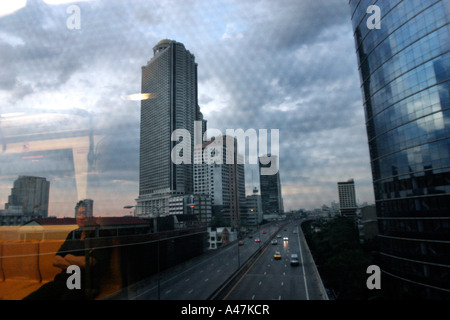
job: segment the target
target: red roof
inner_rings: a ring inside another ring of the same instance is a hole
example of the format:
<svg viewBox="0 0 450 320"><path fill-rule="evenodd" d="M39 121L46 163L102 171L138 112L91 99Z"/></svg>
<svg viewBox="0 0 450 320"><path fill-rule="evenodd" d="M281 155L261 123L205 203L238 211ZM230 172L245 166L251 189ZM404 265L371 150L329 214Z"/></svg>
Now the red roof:
<svg viewBox="0 0 450 320"><path fill-rule="evenodd" d="M138 225L149 224L150 222L146 220L140 218L129 216L124 216L122 217L94 217L96 223L102 226L123 225ZM40 219L35 219L29 222L34 222L43 225L72 225L77 224L76 218L38 218Z"/></svg>
<svg viewBox="0 0 450 320"><path fill-rule="evenodd" d="M96 217L95 219L96 223L102 226L117 225L129 225L146 224L150 224L150 221L139 218L130 216L125 216L123 217Z"/></svg>
<svg viewBox="0 0 450 320"><path fill-rule="evenodd" d="M75 218L39 218L31 221L29 222L35 222L41 225L72 225L77 224Z"/></svg>

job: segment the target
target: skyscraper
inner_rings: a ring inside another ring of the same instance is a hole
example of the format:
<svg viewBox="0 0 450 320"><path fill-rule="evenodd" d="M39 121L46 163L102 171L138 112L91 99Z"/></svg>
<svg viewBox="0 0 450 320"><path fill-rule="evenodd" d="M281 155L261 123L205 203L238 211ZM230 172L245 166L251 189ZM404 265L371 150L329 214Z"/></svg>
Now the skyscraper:
<svg viewBox="0 0 450 320"><path fill-rule="evenodd" d="M245 222L247 226L256 226L258 225L262 222L263 218L262 206L261 195L257 193L259 193L258 189L255 187L252 194L247 196L246 197L246 207L247 205L246 217Z"/></svg>
<svg viewBox="0 0 450 320"><path fill-rule="evenodd" d="M338 188L339 202L340 210L340 214L344 216L355 216L356 214L357 208L355 188L354 179L350 179L345 182L337 182Z"/></svg>
<svg viewBox="0 0 450 320"><path fill-rule="evenodd" d="M281 186L279 172L277 169L275 174L262 174L262 168L270 168L272 165L271 161L274 161L278 169L278 157L269 154L259 158L260 187L263 214L281 214L284 212L283 205L283 201L281 193Z"/></svg>
<svg viewBox="0 0 450 320"><path fill-rule="evenodd" d="M14 207L18 207L22 208L22 213L25 215L33 215L36 217L47 217L48 215L49 194L50 182L43 177L25 176L20 176L14 183L13 187L11 190L11 194L8 198L8 203L5 204L5 209L7 210Z"/></svg>
<svg viewBox="0 0 450 320"><path fill-rule="evenodd" d="M221 214L230 224L233 229L237 228L241 222L241 217L245 212L245 177L243 160L242 155L238 154L237 139L231 136L220 136L212 139L200 145L195 146L195 155L196 161L194 165L194 193L209 195L212 203L214 214Z"/></svg>
<svg viewBox="0 0 450 320"><path fill-rule="evenodd" d="M350 5L365 113L379 231L381 268L384 275L414 296L443 298L450 296L450 86L449 3L444 0L382 0L376 1L380 19L377 28L372 27L378 13L367 9L373 2L350 0Z"/></svg>
<svg viewBox="0 0 450 320"><path fill-rule="evenodd" d="M140 162L138 210L144 214L159 215L169 212L168 200L171 196L189 194L193 193L193 138L187 146L190 150L190 163L177 164L172 161L171 156L172 150L180 141L172 141L171 136L176 129L184 129L194 138L194 121L202 121L203 126L202 133L206 126L198 105L197 92L197 66L194 55L187 50L182 43L166 39L160 41L153 49L153 56L146 66L142 66L142 94L148 98L141 101L140 156Z"/></svg>

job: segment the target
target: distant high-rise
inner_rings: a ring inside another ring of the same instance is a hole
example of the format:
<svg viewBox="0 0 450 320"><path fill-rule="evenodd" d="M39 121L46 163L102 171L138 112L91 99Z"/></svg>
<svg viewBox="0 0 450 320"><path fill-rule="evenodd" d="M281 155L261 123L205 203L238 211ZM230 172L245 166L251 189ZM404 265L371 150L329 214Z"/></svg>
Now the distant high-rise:
<svg viewBox="0 0 450 320"><path fill-rule="evenodd" d="M237 150L237 139L230 136L222 136L212 139L200 145L195 146L194 156L196 160L194 166L194 194L200 194L209 195L213 208L214 214L222 214L224 219L229 222L233 229L238 227L241 222L241 217L245 212L245 179L243 159Z"/></svg>
<svg viewBox="0 0 450 320"><path fill-rule="evenodd" d="M20 176L14 183L13 187L11 190L11 194L8 198L8 203L5 204L5 210L21 207L23 215L33 215L37 217L48 217L49 194L50 182L46 180L46 178L30 176Z"/></svg>
<svg viewBox="0 0 450 320"><path fill-rule="evenodd" d="M245 223L248 226L256 226L260 224L262 222L263 218L262 206L261 195L257 193L259 192L257 188L255 187L252 194L247 196L246 197L246 203L247 209Z"/></svg>
<svg viewBox="0 0 450 320"><path fill-rule="evenodd" d="M352 179L345 182L337 182L338 188L339 202L340 210L340 214L344 216L355 216L356 214L357 206L355 188L354 180Z"/></svg>
<svg viewBox="0 0 450 320"><path fill-rule="evenodd" d="M269 154L259 157L260 188L263 214L281 214L284 212L283 205L283 201L281 191L281 186L279 172L278 169L275 174L262 174L262 168L268 168L273 167L272 161L274 161L277 168L278 168L278 157Z"/></svg>
<svg viewBox="0 0 450 320"><path fill-rule="evenodd" d="M140 162L138 210L142 213L151 215L168 213L169 208L168 199L172 196L192 194L193 190L193 168L194 122L201 121L202 133L206 128L206 124L198 106L197 77L197 66L194 55L187 51L182 43L166 39L159 42L153 49L153 56L146 66L142 66L142 95L148 98L141 101L140 145ZM189 164L175 164L171 158L171 153L174 147L180 141L171 141L171 134L178 129L185 129L191 135L190 148L191 152Z"/></svg>
<svg viewBox="0 0 450 320"><path fill-rule="evenodd" d="M396 284L392 288L400 288L411 297L450 298L450 103L449 2L445 0L381 0L374 2L350 0L350 5L365 113L380 239L380 266L385 278ZM378 8L374 11L367 7L374 3Z"/></svg>
<svg viewBox="0 0 450 320"><path fill-rule="evenodd" d="M89 199L85 199L78 202L75 207L75 218L79 208L81 207L85 208L85 216L88 217L93 217L93 200Z"/></svg>

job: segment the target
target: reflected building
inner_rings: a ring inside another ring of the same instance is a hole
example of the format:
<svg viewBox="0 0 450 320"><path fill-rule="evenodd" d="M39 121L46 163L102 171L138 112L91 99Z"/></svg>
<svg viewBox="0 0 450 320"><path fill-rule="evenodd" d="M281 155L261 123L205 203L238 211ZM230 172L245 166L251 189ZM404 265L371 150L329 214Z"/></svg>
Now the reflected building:
<svg viewBox="0 0 450 320"><path fill-rule="evenodd" d="M11 193L8 198L8 201L5 205L5 210L0 210L0 225L18 225L37 218L46 218L48 215L49 200L50 182L45 179L47 178L30 176L21 176L15 180Z"/></svg>
<svg viewBox="0 0 450 320"><path fill-rule="evenodd" d="M85 200L81 200L76 204L75 209L75 217L77 216L78 210L80 207L85 208L84 213L85 216L88 217L93 217L93 202L95 202L91 199L83 199Z"/></svg>
<svg viewBox="0 0 450 320"><path fill-rule="evenodd" d="M379 229L381 267L384 274L410 295L421 297L449 298L450 292L450 107L449 99L450 79L449 6L448 1L414 0L409 1L389 0L380 0L375 3L381 10L381 23L379 29L369 29L366 21L373 18L372 13L365 13L373 1L363 0L350 0L351 17L354 33L364 106Z"/></svg>
<svg viewBox="0 0 450 320"><path fill-rule="evenodd" d="M88 188L90 176L95 161L94 148L103 137L94 133L91 116L88 112L78 109L53 112L51 110L37 111L30 109L29 113L19 113L6 116L0 114L0 138L2 145L0 153L0 174L5 179L21 176L44 176L58 186L54 190L57 198L52 198L58 202L72 202L88 197ZM71 214L57 211L52 214ZM72 210L72 206L66 210Z"/></svg>

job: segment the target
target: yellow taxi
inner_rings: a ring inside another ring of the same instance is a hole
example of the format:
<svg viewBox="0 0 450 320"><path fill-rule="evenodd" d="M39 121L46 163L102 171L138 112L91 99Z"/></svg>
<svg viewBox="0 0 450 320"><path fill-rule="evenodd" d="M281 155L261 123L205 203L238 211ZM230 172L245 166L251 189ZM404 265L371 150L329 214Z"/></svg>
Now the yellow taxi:
<svg viewBox="0 0 450 320"><path fill-rule="evenodd" d="M274 259L281 259L281 253L278 251L276 251L274 255Z"/></svg>

